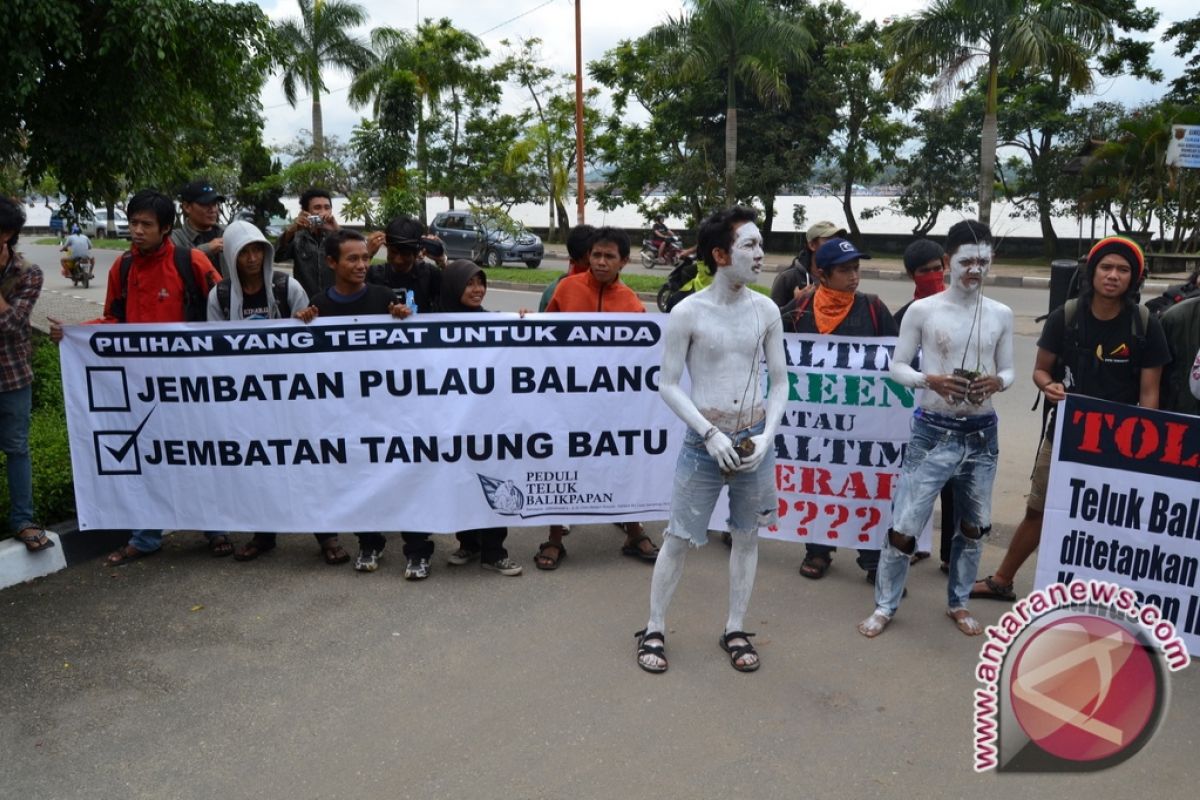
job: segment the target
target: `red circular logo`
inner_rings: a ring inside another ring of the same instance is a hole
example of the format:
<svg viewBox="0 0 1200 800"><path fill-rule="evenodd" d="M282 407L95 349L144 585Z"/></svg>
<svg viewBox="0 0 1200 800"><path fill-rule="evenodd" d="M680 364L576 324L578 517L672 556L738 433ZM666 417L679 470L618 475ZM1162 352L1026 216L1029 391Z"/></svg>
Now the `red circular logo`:
<svg viewBox="0 0 1200 800"><path fill-rule="evenodd" d="M1125 627L1108 619L1085 614L1057 619L1032 635L1019 653L1009 679L1011 703L1016 720L1030 740L1051 755L1070 761L1094 761L1114 755L1135 742L1153 716L1159 696L1159 676L1145 647Z"/></svg>

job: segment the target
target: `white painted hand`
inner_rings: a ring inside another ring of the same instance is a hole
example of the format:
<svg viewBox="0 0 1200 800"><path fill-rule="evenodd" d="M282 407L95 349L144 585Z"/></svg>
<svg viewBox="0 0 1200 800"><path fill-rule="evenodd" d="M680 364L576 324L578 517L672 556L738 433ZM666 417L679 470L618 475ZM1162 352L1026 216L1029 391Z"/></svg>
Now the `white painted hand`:
<svg viewBox="0 0 1200 800"><path fill-rule="evenodd" d="M751 455L741 458L741 462L736 471L742 472L755 470L766 456L768 452L768 447L772 445L767 440L766 434L755 435L749 439L754 445L754 451Z"/></svg>
<svg viewBox="0 0 1200 800"><path fill-rule="evenodd" d="M706 451L717 463L722 471L731 472L738 468L741 461L729 437L718 430L705 444Z"/></svg>

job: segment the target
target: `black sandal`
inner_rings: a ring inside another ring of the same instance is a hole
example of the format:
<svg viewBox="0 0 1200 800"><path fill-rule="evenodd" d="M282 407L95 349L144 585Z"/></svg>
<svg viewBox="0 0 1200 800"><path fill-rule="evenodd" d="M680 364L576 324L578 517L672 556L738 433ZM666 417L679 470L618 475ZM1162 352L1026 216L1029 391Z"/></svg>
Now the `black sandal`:
<svg viewBox="0 0 1200 800"><path fill-rule="evenodd" d="M638 647L636 654L638 666L646 672L657 674L667 671L668 666L665 654L665 638L662 632L648 632L644 629L633 634L638 640ZM651 666L643 662L642 657L646 655L653 655L662 660L661 665ZM654 641L660 642L660 644L647 644Z"/></svg>
<svg viewBox="0 0 1200 800"><path fill-rule="evenodd" d="M969 595L969 599L985 599L996 600L1006 602L1013 602L1017 599L1012 584L1007 585L998 583L994 580L994 576L989 575L981 581L985 584L986 589L972 589Z"/></svg>
<svg viewBox="0 0 1200 800"><path fill-rule="evenodd" d="M725 632L719 640L720 647L730 656L731 667L740 672L754 672L761 666L761 660L758 656L757 651L748 640L757 634L741 631ZM754 655L756 660L749 664L739 664L738 660L748 655ZM747 644L734 646L729 645L730 640L739 638L745 639Z"/></svg>
<svg viewBox="0 0 1200 800"><path fill-rule="evenodd" d="M807 578L816 580L824 577L831 566L831 559L827 556L819 554L806 554L799 569L800 574Z"/></svg>

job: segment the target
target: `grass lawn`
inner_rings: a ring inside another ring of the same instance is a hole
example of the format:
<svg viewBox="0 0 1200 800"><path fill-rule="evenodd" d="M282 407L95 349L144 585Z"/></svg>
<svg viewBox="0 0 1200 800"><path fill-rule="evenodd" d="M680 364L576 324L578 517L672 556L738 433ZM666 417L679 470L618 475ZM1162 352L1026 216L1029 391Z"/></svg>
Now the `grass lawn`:
<svg viewBox="0 0 1200 800"><path fill-rule="evenodd" d="M125 239L91 239L92 249L104 249L122 251L129 249L131 245L129 240ZM59 240L54 237L36 239L34 244L43 245L55 246L59 245Z"/></svg>

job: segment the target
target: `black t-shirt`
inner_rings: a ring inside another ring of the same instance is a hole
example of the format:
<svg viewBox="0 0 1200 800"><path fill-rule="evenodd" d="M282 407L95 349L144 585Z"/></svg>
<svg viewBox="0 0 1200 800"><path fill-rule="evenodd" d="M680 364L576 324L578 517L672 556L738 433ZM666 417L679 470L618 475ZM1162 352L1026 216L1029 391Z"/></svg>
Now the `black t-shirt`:
<svg viewBox="0 0 1200 800"><path fill-rule="evenodd" d="M388 287L393 290L399 290L401 300L405 291L410 290L414 291L414 300L419 312L432 311L440 296L442 272L438 267L422 259L417 261L409 271L401 272L393 268L388 264L377 264L370 267L366 279L368 284Z"/></svg>
<svg viewBox="0 0 1200 800"><path fill-rule="evenodd" d="M242 319L261 318L270 318L270 311L267 290L265 283L257 292L251 293L243 293L242 308Z"/></svg>
<svg viewBox="0 0 1200 800"><path fill-rule="evenodd" d="M1148 318L1143 342L1139 348L1136 338L1136 322L1132 315L1139 312L1127 305L1114 319L1101 321L1092 316L1088 302L1079 303L1073 325L1078 327L1078 349L1068 339L1064 307L1057 308L1047 319L1037 346L1057 356L1063 382L1067 391L1110 401L1137 405L1140 397L1140 369L1163 366L1170 361L1170 353L1160 322L1152 315Z"/></svg>
<svg viewBox="0 0 1200 800"><path fill-rule="evenodd" d="M333 288L312 296L310 303L317 307L320 317L343 316L356 316L389 313L389 305L394 302L393 291L385 287L367 284L361 291L348 297L338 296Z"/></svg>

